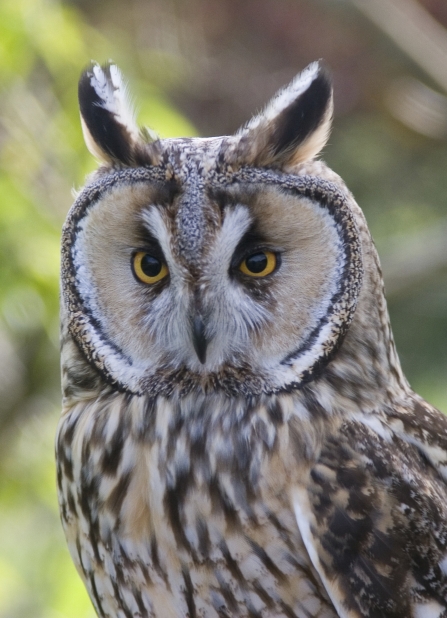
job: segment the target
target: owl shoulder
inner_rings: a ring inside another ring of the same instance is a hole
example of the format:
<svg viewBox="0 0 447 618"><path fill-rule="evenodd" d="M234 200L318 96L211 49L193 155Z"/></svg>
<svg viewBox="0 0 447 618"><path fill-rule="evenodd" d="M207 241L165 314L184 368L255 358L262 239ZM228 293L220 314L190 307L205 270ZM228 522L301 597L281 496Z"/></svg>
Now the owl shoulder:
<svg viewBox="0 0 447 618"><path fill-rule="evenodd" d="M444 616L447 606L447 418L420 398L414 395L405 406L394 408L386 413L355 418L343 422L336 432L326 437L318 459L310 472L307 483L295 490L294 505L298 525L310 557L340 615L344 617L363 616L401 617L416 615Z"/></svg>

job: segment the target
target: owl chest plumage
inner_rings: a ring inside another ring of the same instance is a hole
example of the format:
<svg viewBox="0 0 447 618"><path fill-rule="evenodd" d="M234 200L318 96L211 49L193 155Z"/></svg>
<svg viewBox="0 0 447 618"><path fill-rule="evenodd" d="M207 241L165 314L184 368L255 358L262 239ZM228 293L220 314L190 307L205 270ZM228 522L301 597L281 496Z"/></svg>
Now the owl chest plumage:
<svg viewBox="0 0 447 618"><path fill-rule="evenodd" d="M102 406L91 403L77 404L62 417L58 438L59 481L62 516L71 552L101 616L120 616L118 608L126 607L124 616L335 616L323 587L309 559L298 531L289 488L309 473L309 457L318 444L315 432L305 420L291 427L287 417L293 413L293 398L287 396L246 406L243 401L217 396L209 398L189 398L177 402L116 395L111 403L107 397Z"/></svg>

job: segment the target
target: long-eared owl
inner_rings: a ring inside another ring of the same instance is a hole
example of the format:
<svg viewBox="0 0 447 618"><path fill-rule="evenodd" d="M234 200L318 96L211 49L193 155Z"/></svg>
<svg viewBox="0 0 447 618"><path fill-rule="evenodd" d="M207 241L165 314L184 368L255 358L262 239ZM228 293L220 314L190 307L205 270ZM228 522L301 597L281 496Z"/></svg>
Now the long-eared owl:
<svg viewBox="0 0 447 618"><path fill-rule="evenodd" d="M62 237L62 363L63 409L56 441L61 516L71 554L99 616L111 618L255 618L446 618L447 610L447 419L413 392L402 373L390 329L379 262L363 214L341 179L316 157L326 142L332 118L332 88L328 71L314 62L274 97L267 107L231 137L158 139L137 127L117 66L90 65L78 83L81 118L86 144L102 165L88 179L68 215Z"/></svg>

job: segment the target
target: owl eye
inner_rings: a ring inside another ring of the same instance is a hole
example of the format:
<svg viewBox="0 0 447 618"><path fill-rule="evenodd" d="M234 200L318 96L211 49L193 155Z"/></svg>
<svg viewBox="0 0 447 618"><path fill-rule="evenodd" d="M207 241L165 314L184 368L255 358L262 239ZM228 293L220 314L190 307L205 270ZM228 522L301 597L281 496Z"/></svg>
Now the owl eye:
<svg viewBox="0 0 447 618"><path fill-rule="evenodd" d="M133 257L132 264L133 262L133 270L136 277L142 282L148 284L153 284L165 278L169 272L167 266L163 261L152 255L142 251L138 251Z"/></svg>
<svg viewBox="0 0 447 618"><path fill-rule="evenodd" d="M275 269L277 265L277 258L276 254L270 251L260 251L245 258L240 264L239 269L244 274L254 277L264 277L272 273Z"/></svg>

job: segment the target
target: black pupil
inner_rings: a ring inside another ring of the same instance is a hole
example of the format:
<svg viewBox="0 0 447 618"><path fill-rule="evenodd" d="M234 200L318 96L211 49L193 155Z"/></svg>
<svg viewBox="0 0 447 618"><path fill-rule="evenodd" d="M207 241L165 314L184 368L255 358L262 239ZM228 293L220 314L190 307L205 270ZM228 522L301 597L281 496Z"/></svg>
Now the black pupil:
<svg viewBox="0 0 447 618"><path fill-rule="evenodd" d="M160 274L162 267L162 263L156 258L146 253L141 260L141 268L144 274L150 277L155 277Z"/></svg>
<svg viewBox="0 0 447 618"><path fill-rule="evenodd" d="M259 273L263 271L267 266L268 261L267 257L265 253L258 253L250 256L246 259L246 265L249 271L255 273Z"/></svg>

